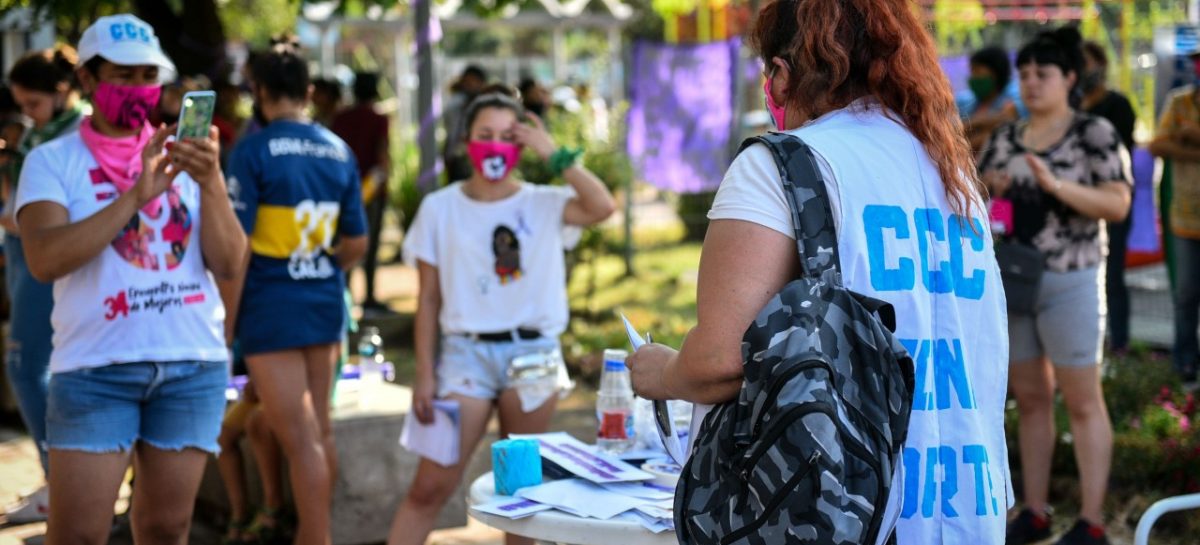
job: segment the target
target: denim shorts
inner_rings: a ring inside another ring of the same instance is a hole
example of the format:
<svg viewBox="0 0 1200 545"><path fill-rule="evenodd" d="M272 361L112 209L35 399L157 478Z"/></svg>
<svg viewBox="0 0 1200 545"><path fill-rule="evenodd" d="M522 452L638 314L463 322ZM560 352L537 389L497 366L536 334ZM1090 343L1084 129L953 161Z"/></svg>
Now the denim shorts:
<svg viewBox="0 0 1200 545"><path fill-rule="evenodd" d="M178 451L190 447L213 453L219 452L217 440L226 404L225 391L228 380L227 361L182 361L178 362L138 362L109 365L53 374L50 382L47 415L48 434L47 441L50 449L105 453L129 451L138 440L161 450Z"/></svg>
<svg viewBox="0 0 1200 545"><path fill-rule="evenodd" d="M508 369L513 359L526 354L560 348L559 340L550 336L536 339L498 342L479 341L462 335L446 335L442 339L440 358L436 366L437 396L442 397L451 394L457 394L472 398L494 400L509 386Z"/></svg>

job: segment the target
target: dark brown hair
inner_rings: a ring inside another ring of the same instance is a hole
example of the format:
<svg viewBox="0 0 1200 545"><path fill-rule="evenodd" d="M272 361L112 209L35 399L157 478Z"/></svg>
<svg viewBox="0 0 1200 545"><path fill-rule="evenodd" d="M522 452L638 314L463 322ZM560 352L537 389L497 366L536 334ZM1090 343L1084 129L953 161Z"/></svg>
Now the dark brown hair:
<svg viewBox="0 0 1200 545"><path fill-rule="evenodd" d="M273 99L284 98L299 101L307 100L310 78L307 61L297 54L295 50L289 47L277 45L270 50L257 56L251 68L255 85Z"/></svg>
<svg viewBox="0 0 1200 545"><path fill-rule="evenodd" d="M512 111L519 120L525 116L525 109L515 97L515 92L510 87L499 84L494 84L484 88L481 92L467 107L463 116L463 133L465 139L470 140L470 129L481 111L490 108L504 109Z"/></svg>
<svg viewBox="0 0 1200 545"><path fill-rule="evenodd" d="M831 111L843 108L860 98L872 96L895 115L922 144L937 167L952 208L967 215L974 203L976 167L957 110L949 82L940 70L935 44L917 17L910 2L902 0L776 0L765 5L759 13L751 40L769 70L776 56L790 64L786 108L801 113L803 119L813 119Z"/></svg>
<svg viewBox="0 0 1200 545"><path fill-rule="evenodd" d="M74 72L78 57L74 49L66 45L59 45L58 47L33 51L24 55L14 64L9 73L9 82L33 91L52 94L57 93L61 84L66 83L73 88L77 87Z"/></svg>
<svg viewBox="0 0 1200 545"><path fill-rule="evenodd" d="M1085 56L1089 57L1102 67L1107 67L1109 63L1108 55L1104 47L1095 41L1088 40L1083 42L1082 47Z"/></svg>

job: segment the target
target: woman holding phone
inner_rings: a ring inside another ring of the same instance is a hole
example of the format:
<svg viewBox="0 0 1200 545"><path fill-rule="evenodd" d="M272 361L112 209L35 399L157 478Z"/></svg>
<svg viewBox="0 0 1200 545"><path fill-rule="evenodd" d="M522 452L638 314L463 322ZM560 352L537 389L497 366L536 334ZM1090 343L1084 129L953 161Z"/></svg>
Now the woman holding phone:
<svg viewBox="0 0 1200 545"><path fill-rule="evenodd" d="M256 100L269 124L237 145L229 159L230 182L238 217L252 244L240 303L236 335L258 393L268 425L284 449L298 513L297 544L320 544L330 542L330 505L336 462L330 418L330 400L335 365L347 324L343 296L344 274L366 253L366 226L355 159L348 146L330 131L308 120L304 114L311 92L307 61L284 44L256 58L252 68Z"/></svg>
<svg viewBox="0 0 1200 545"><path fill-rule="evenodd" d="M105 542L109 536L117 493L131 459L136 465L132 527L136 542L183 542L188 534L194 502L208 453L215 453L225 399L227 353L222 332L224 313L213 279L234 276L244 252L245 238L238 228L218 161L217 135L166 143L174 127L154 128L146 122L174 69L150 26L133 15L102 16L84 32L79 45L80 67L76 72L83 94L90 96L96 113L84 120L78 131L35 148L25 161L18 190L16 215L30 272L41 282L54 282L53 343L47 415L51 502L47 544Z"/></svg>

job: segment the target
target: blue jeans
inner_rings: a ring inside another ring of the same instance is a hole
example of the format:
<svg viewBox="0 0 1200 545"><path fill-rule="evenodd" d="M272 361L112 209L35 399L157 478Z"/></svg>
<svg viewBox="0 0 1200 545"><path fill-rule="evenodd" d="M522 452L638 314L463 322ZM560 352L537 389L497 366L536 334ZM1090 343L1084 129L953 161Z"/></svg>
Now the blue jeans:
<svg viewBox="0 0 1200 545"><path fill-rule="evenodd" d="M46 407L50 375L49 368L53 331L50 318L53 305L52 284L43 283L32 277L27 266L20 238L6 234L4 246L6 264L5 281L10 300L10 333L6 346L6 368L25 424L38 449L43 468L47 470L46 429Z"/></svg>
<svg viewBox="0 0 1200 545"><path fill-rule="evenodd" d="M70 450L94 453L128 452L139 441L161 450L174 451L193 448L216 454L219 450L217 439L226 404L225 390L228 379L227 363L223 361L181 361L177 362L137 362L113 364L53 374L50 384L47 416L49 449Z"/></svg>
<svg viewBox="0 0 1200 545"><path fill-rule="evenodd" d="M1175 236L1174 241L1174 256L1176 276L1174 315L1175 325L1175 339L1173 353L1174 368L1181 373L1194 372L1200 356L1200 342L1196 333L1200 327L1200 240Z"/></svg>

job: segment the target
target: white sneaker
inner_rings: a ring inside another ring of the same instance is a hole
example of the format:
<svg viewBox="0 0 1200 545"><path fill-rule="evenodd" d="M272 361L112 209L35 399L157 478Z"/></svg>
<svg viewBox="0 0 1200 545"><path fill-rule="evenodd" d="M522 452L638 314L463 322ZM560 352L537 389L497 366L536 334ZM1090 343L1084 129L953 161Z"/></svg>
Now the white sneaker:
<svg viewBox="0 0 1200 545"><path fill-rule="evenodd" d="M17 504L6 511L5 516L9 524L26 524L45 521L49 513L49 494L47 486L43 486L23 499Z"/></svg>

